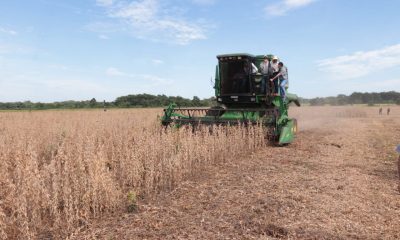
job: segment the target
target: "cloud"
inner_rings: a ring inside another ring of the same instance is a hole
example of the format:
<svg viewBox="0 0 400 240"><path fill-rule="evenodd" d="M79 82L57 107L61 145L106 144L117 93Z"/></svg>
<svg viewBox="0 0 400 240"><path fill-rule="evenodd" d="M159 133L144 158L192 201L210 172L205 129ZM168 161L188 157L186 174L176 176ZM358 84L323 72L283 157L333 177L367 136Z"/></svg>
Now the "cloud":
<svg viewBox="0 0 400 240"><path fill-rule="evenodd" d="M107 35L101 34L97 37L99 37L99 39L106 40L110 39L109 38Z"/></svg>
<svg viewBox="0 0 400 240"><path fill-rule="evenodd" d="M8 53L13 50L12 49L10 46L6 45L0 43L0 54Z"/></svg>
<svg viewBox="0 0 400 240"><path fill-rule="evenodd" d="M144 81L152 86L167 85L173 84L172 83L172 81L164 78L149 74L134 74L128 73L121 71L118 69L113 67L109 67L106 71L106 75L110 76L111 77L119 77L128 78L140 81Z"/></svg>
<svg viewBox="0 0 400 240"><path fill-rule="evenodd" d="M105 7L110 18L116 19L129 26L135 37L143 39L148 39L154 41L160 41L171 42L182 45L186 45L192 41L197 40L206 39L206 27L199 23L189 21L176 16L175 16L173 8L168 8L168 5L161 5L160 0L144 0L127 2L119 0L109 1L104 0L96 2L101 6Z"/></svg>
<svg viewBox="0 0 400 240"><path fill-rule="evenodd" d="M361 86L359 87L369 87L373 89L380 89L384 88L390 90L396 90L400 89L400 79L388 79L390 80L376 81L370 82L370 83L366 85L364 84ZM397 89L394 89L395 86L397 86Z"/></svg>
<svg viewBox="0 0 400 240"><path fill-rule="evenodd" d="M114 2L114 0L96 0L97 5L102 6L109 6L113 4Z"/></svg>
<svg viewBox="0 0 400 240"><path fill-rule="evenodd" d="M116 77L114 76L119 77L124 77L128 76L129 78L129 75L118 70L118 69L111 67L106 70L106 75Z"/></svg>
<svg viewBox="0 0 400 240"><path fill-rule="evenodd" d="M353 79L369 75L369 74L391 68L395 67L400 66L400 44L396 44L398 45L389 46L381 49L369 51L362 51L353 53L349 55L345 55L332 58L324 59L317 62L319 70L329 74L335 79L343 80L344 79Z"/></svg>
<svg viewBox="0 0 400 240"><path fill-rule="evenodd" d="M13 30L0 27L0 33L6 34L8 35L12 35L14 36L18 34L17 32Z"/></svg>
<svg viewBox="0 0 400 240"><path fill-rule="evenodd" d="M78 100L95 98L99 100L105 99L109 102L119 96L135 93L145 93L156 94L179 92L176 88L172 81L163 76L161 77L149 74L132 74L124 72L115 67L105 68L103 72L99 72L98 67L69 66L57 63L50 63L37 61L29 58L12 58L4 57L0 56L0 96L0 102L17 101L22 101L26 100L51 102L71 99ZM108 73L106 77L104 71Z"/></svg>
<svg viewBox="0 0 400 240"><path fill-rule="evenodd" d="M90 98L94 96L99 97L105 96L110 92L110 87L102 84L97 80L89 79L85 77L73 76L64 71L61 77L58 70L44 73L41 63L32 69L24 69L24 71L17 71L21 69L13 65L17 63L27 63L18 61L0 68L0 89L2 89L2 93L0 95L0 101L23 101L27 100L36 101L44 101L49 102L73 99L77 100ZM40 69L36 69L36 67L40 67Z"/></svg>
<svg viewBox="0 0 400 240"><path fill-rule="evenodd" d="M120 25L115 23L105 22L93 22L91 23L86 25L85 28L86 29L89 31L95 32L103 34L108 34L118 32L122 32L127 30L126 28Z"/></svg>
<svg viewBox="0 0 400 240"><path fill-rule="evenodd" d="M369 81L365 81L364 79L361 81L353 81L346 83L346 85L338 85L334 86L337 87L341 92L345 92L350 93L355 91L358 92L374 92L395 91L399 91L400 89L400 79L388 79L376 81L373 80Z"/></svg>
<svg viewBox="0 0 400 240"><path fill-rule="evenodd" d="M164 63L164 61L159 59L153 59L152 62L154 65L160 65Z"/></svg>
<svg viewBox="0 0 400 240"><path fill-rule="evenodd" d="M19 45L13 44L4 44L0 42L0 54L27 54L31 53L35 51L33 48L26 46Z"/></svg>
<svg viewBox="0 0 400 240"><path fill-rule="evenodd" d="M269 5L265 8L265 12L266 11L268 15L275 16L282 16L286 14L288 12L295 9L307 6L315 2L317 0L280 0L280 2Z"/></svg>
<svg viewBox="0 0 400 240"><path fill-rule="evenodd" d="M59 79L55 78L51 78L53 79L38 80L37 83L42 85L49 89L58 89L58 90L62 89L68 92L76 91L85 92L93 91L96 92L107 92L107 88L106 87L86 79L64 78Z"/></svg>
<svg viewBox="0 0 400 240"><path fill-rule="evenodd" d="M202 5L211 5L215 4L217 0L193 0L191 1L195 4Z"/></svg>

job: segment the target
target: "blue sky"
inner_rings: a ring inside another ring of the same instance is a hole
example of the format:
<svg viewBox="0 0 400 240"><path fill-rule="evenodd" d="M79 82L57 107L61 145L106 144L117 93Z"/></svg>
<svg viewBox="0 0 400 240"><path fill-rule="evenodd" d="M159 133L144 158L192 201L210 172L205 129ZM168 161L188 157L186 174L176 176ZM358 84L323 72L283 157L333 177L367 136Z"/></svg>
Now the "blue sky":
<svg viewBox="0 0 400 240"><path fill-rule="evenodd" d="M213 96L211 83L218 54L238 52L257 54L274 53L289 67L290 91L304 97L328 96L357 91L400 91L400 19L398 12L400 0L369 1L349 0L255 0L251 1L205 0L65 0L5 0L0 2L0 101L43 101L82 100L94 97L98 100L112 100L121 95L141 93L207 97Z"/></svg>

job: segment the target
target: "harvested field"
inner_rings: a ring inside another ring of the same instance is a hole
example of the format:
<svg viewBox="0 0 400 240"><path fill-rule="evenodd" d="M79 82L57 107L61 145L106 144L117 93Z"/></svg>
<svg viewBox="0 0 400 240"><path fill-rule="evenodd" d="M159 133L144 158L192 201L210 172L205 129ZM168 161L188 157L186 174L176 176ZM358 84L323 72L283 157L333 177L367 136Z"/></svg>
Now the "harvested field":
<svg viewBox="0 0 400 240"><path fill-rule="evenodd" d="M69 235L73 239L395 239L400 238L400 196L398 191L397 158L394 148L400 141L400 107L392 107L391 116L378 116L378 107L304 107L290 109L291 115L298 119L300 132L294 144L284 147L265 146L262 135L256 127L248 133L242 129L232 129L231 133L193 135L189 130L162 132L155 119L160 110L117 110L105 112L95 111L26 112L0 113L0 186L0 235L4 238L61 238Z"/></svg>

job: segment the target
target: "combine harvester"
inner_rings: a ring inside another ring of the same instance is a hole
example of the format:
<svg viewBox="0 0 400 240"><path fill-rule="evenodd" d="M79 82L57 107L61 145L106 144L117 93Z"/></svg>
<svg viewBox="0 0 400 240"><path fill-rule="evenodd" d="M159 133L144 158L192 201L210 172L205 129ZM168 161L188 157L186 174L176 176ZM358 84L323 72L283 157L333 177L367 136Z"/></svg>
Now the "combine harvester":
<svg viewBox="0 0 400 240"><path fill-rule="evenodd" d="M259 72L253 74L251 68L252 64L259 67L264 57L263 55L255 56L248 54L228 54L217 56L218 64L216 67L215 82L215 96L219 106L208 108L181 108L172 102L164 111L162 119L162 124L166 126L171 125L178 127L185 125L190 125L195 127L199 125L254 125L261 124L265 129L265 134L268 139L274 143L280 145L291 143L294 139L297 128L297 121L288 117L288 108L290 103L293 102L298 106L300 106L297 96L293 94L287 94L285 102L281 97L278 89L278 93L274 92L274 86L269 80L272 76L264 76ZM267 90L262 92L262 81L264 77L266 80Z"/></svg>

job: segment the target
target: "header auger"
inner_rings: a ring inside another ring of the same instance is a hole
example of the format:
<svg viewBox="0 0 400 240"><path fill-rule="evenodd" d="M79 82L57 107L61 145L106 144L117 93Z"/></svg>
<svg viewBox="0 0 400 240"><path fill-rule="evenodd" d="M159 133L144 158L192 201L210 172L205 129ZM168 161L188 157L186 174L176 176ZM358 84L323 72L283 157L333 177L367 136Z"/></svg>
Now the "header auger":
<svg viewBox="0 0 400 240"><path fill-rule="evenodd" d="M215 75L215 96L219 106L208 108L181 108L173 103L164 109L164 114L162 118L162 124L166 126L173 124L178 127L185 125L190 125L194 126L201 125L253 125L262 124L265 128L266 136L272 141L280 145L291 143L294 139L297 128L297 123L296 119L288 118L288 111L289 105L292 101L298 106L300 106L297 96L293 94L287 94L284 101L280 95L279 87L277 91L269 80L273 75L252 71L252 64L259 67L265 55L255 56L248 54L228 54L217 56L218 62ZM262 84L263 78L266 84L265 89L262 89Z"/></svg>

